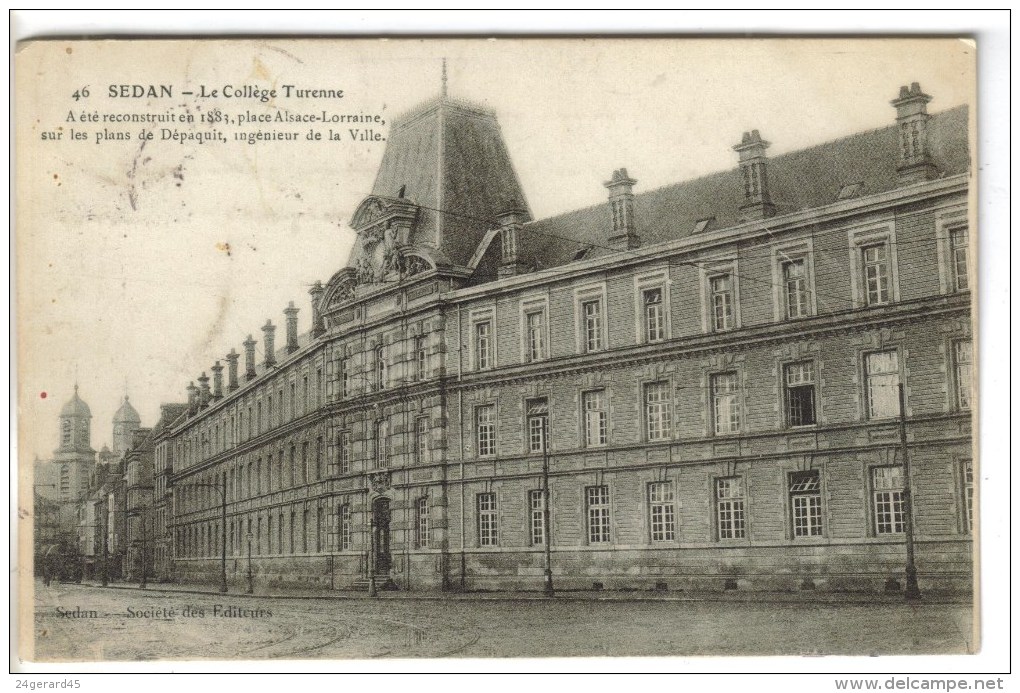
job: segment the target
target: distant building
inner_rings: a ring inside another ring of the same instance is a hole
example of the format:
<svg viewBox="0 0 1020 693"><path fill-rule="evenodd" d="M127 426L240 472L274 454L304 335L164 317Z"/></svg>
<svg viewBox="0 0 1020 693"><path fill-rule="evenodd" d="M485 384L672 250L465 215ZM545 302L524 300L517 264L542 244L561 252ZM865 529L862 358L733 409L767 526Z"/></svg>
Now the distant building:
<svg viewBox="0 0 1020 693"><path fill-rule="evenodd" d="M217 580L224 544L233 567L228 578L240 585L249 545L258 582L364 587L369 580L403 589L543 588L548 568L558 588L883 590L902 587L906 493L913 488L914 529L922 588L971 589L973 520L971 263L966 201L971 169L966 108L928 114L929 97L914 83L895 98L895 124L773 158L758 130L744 133L735 146L737 168L645 192L623 167L608 176L606 204L533 221L494 113L444 94L394 121L374 188L352 216L358 238L347 266L312 291L312 331L299 336L295 306L287 307L282 345L268 320L260 344L251 335L227 360L189 386L185 413L165 415L156 437L157 479L163 470L169 502L173 573L179 580ZM905 479L898 427L898 385L904 384L911 479Z"/></svg>

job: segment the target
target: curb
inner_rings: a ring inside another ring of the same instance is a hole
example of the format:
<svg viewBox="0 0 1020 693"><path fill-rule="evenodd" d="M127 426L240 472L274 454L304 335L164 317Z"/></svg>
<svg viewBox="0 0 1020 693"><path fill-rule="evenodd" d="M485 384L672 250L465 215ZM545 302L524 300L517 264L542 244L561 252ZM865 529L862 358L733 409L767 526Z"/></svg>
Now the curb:
<svg viewBox="0 0 1020 693"><path fill-rule="evenodd" d="M388 594L384 592L373 598L367 594L335 593L309 594L222 592L211 590L149 586L143 590L136 585L111 584L106 587L90 583L67 583L92 588L167 594L185 594L239 598L260 598L290 600L379 601L434 601L491 602L498 601L521 602L608 602L636 603L641 602L673 602L694 603L701 602L747 604L837 605L841 607L882 606L901 604L912 606L941 605L972 605L973 601L967 597L940 595L915 602L906 601L902 596L868 595L864 594L852 599L849 594L835 593L826 598L788 593L755 592L737 596L724 596L711 593L637 596L625 594L600 596L572 593L561 593L553 597L534 594L515 595L496 593L406 593Z"/></svg>

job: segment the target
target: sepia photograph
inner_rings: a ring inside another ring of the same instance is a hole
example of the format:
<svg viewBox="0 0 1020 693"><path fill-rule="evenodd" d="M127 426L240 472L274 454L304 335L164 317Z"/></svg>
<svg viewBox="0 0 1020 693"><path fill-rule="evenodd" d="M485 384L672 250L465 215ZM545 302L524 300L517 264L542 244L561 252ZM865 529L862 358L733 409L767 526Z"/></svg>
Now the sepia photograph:
<svg viewBox="0 0 1020 693"><path fill-rule="evenodd" d="M38 40L19 43L14 58L18 521L17 576L18 659L38 663L513 658L972 655L982 650L979 569L981 462L976 453L977 371L977 43L963 38L351 38L328 39Z"/></svg>

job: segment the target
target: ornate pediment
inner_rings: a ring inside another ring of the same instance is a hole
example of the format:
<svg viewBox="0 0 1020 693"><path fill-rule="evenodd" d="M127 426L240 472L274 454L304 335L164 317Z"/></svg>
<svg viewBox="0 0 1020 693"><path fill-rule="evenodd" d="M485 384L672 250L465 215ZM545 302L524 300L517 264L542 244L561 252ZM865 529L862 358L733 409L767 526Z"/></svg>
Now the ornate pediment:
<svg viewBox="0 0 1020 693"><path fill-rule="evenodd" d="M395 226L410 228L413 224L417 216L418 206L404 198L392 198L372 195L368 197L359 205L352 218L350 225L360 236L365 230L381 227L391 227Z"/></svg>

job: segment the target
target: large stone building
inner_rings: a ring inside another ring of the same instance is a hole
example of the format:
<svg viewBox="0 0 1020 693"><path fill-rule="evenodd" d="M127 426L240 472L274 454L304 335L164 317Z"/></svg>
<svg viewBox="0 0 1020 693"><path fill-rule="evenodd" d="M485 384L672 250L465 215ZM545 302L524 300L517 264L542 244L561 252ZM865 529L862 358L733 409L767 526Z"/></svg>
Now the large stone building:
<svg viewBox="0 0 1020 693"><path fill-rule="evenodd" d="M970 589L973 517L971 271L967 206L970 167L966 108L928 114L929 97L914 83L895 98L889 126L773 158L757 130L738 138L735 169L642 193L625 168L609 175L607 203L548 219L533 220L493 112L443 95L394 121L375 186L351 217L358 239L347 266L311 291L312 330L299 335L294 304L286 308L282 344L271 321L224 360L190 386L184 413L165 412L156 440L157 502L163 492L170 511L162 519L173 541L166 571L181 580L244 582L249 563L258 583L315 583L344 589L370 580L404 589L543 588L548 567L557 588L893 590L901 585L905 561L906 495L913 488L913 533L922 588ZM899 427L898 385L903 384L911 479L905 479Z"/></svg>

